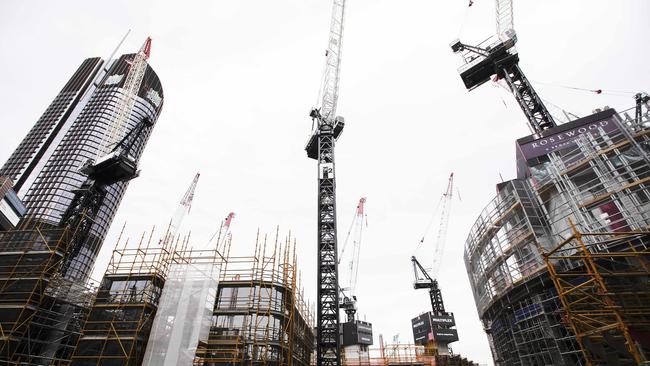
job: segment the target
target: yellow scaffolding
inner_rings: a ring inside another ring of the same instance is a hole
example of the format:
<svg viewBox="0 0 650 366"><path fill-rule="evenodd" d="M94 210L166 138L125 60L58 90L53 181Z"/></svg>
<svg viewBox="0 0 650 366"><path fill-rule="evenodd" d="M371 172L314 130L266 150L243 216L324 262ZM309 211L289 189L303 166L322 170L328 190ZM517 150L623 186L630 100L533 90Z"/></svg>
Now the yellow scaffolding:
<svg viewBox="0 0 650 366"><path fill-rule="evenodd" d="M223 263L224 259L217 250L194 250L188 247L189 238L174 241L167 238L168 233L156 243L153 239L153 231L147 236L144 232L135 245L129 245L128 238L121 247L119 238L95 299L90 309L80 338L75 349L70 365L135 366L142 363L156 311L171 265L177 263Z"/></svg>
<svg viewBox="0 0 650 366"><path fill-rule="evenodd" d="M356 358L352 357L344 357L342 360L342 365L347 366L476 366L479 365L458 355L438 355L434 344L428 346L409 344L383 344L383 338L380 334L379 338L380 346L368 349L367 358L363 357Z"/></svg>
<svg viewBox="0 0 650 366"><path fill-rule="evenodd" d="M572 330L589 366L606 365L637 365L650 364L646 356L650 350L650 231L584 233L579 231L570 220L571 236L544 255L546 266L552 279L563 307L563 319Z"/></svg>
<svg viewBox="0 0 650 366"><path fill-rule="evenodd" d="M200 340L194 363L198 366L233 365L268 365L307 366L313 349L313 317L301 291L296 264L295 243L289 235L283 242L279 240L279 233L276 229L275 239L271 240L265 235L261 237L258 232L252 256L230 256L230 239L225 246L227 261L221 268L218 295L214 310L214 320L208 338Z"/></svg>
<svg viewBox="0 0 650 366"><path fill-rule="evenodd" d="M42 363L54 365L67 361L75 345L84 315L84 307L88 306L93 290L92 285L78 284L62 277L59 272L62 261L79 228L58 228L54 226L33 222L28 219L21 223L21 227L0 233L0 359L7 365Z"/></svg>

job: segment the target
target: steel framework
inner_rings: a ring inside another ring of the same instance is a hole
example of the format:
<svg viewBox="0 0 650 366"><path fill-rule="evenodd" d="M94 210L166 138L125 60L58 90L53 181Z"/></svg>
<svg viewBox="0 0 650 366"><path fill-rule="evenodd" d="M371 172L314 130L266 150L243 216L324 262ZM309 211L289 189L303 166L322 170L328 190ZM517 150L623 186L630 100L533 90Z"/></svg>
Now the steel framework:
<svg viewBox="0 0 650 366"><path fill-rule="evenodd" d="M572 235L544 255L546 265L556 288L563 307L564 320L572 330L589 366L604 365L641 365L649 362L645 356L650 350L647 337L650 333L650 262L650 231L595 233L581 233L571 221Z"/></svg>
<svg viewBox="0 0 650 366"><path fill-rule="evenodd" d="M576 254L582 250L574 234L576 230L591 253L612 234L622 241L627 232L644 232L650 225L650 161L647 157L647 147L650 142L650 132L647 113L631 119L625 111L618 115L611 110L597 110L593 115L570 123L585 133L589 127L594 132L581 134L572 142L535 159L526 161L518 156L520 178L499 184L497 196L478 217L467 239L465 251L465 260L479 313L492 345L495 362L500 365L552 364L557 365L586 365L583 349L605 360L604 354L625 355L625 343L620 336L608 335L612 350L603 346L604 336L590 335L581 346L569 321L565 305L574 310L591 311L593 319L612 310L607 304L584 306L592 300L574 297L582 292L567 289L577 287L602 301L615 298L610 287L627 285L642 297L647 280L633 272L628 276L622 274L623 261L633 262L628 267L641 266L639 254L634 260L625 245L605 245L608 249L597 254L614 258L618 267L597 256L592 258L600 269L607 291L594 279L583 285L589 279L585 259ZM560 245L564 247L550 256L565 256L563 260L551 259L556 274L567 281L557 288L544 257ZM617 356L617 362L607 358L608 365L626 364L625 356ZM642 345L644 338L633 329L629 335ZM527 137L517 141L520 145L541 139ZM618 271L616 276L602 273L605 265L610 265L609 271ZM636 245L646 246L648 238L637 239ZM557 136L558 130L552 130L544 137ZM559 133L572 132L570 125ZM578 335L586 331L579 324ZM625 304L635 304L629 298ZM568 225L570 219L576 226ZM607 322L606 317L597 321Z"/></svg>
<svg viewBox="0 0 650 366"><path fill-rule="evenodd" d="M85 314L93 293L93 284L79 284L61 277L60 270L64 256L79 233L79 227L53 228L47 225L41 224L35 226L27 220L18 229L0 233L0 322L0 360L8 365L29 364L57 364L68 361L77 340Z"/></svg>
<svg viewBox="0 0 650 366"><path fill-rule="evenodd" d="M207 339L201 339L193 365L209 366L260 365L285 365L308 366L314 345L313 318L301 287L296 265L295 244L289 236L282 243L276 230L275 239L269 239L266 235L261 238L258 232L253 256L230 256L230 240L226 244L226 259L220 273L218 294L213 313L214 320Z"/></svg>
<svg viewBox="0 0 650 366"><path fill-rule="evenodd" d="M318 366L340 366L339 317L339 285L337 251L337 237L334 154L335 142L344 127L343 119L335 115L338 99L344 15L345 15L345 0L333 0L328 46L325 54L326 62L323 83L319 92L318 106L309 112L312 119L312 133L305 149L309 158L318 160L318 177L317 256L317 324L316 361Z"/></svg>
<svg viewBox="0 0 650 366"><path fill-rule="evenodd" d="M152 325L171 264L223 263L224 257L216 250L198 250L190 248L188 238L176 241L166 240L153 240L153 230L148 236L144 232L135 245L129 243L128 239L121 243L121 234L117 242L106 272L85 321L84 326L72 356L70 365L88 366L92 365L113 366L133 366L141 364L144 356ZM169 229L162 238L169 237Z"/></svg>

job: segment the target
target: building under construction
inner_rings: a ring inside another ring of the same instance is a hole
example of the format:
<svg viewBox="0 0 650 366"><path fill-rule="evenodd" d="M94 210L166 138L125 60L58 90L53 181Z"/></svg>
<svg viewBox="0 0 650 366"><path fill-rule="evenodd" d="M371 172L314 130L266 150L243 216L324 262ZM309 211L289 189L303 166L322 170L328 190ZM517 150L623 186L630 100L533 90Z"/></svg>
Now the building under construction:
<svg viewBox="0 0 650 366"><path fill-rule="evenodd" d="M277 234L273 240L261 237L256 241L253 255L245 257L230 256L230 236L220 235L213 250L191 250L187 240L168 240L168 234L161 240L143 234L137 244L118 243L96 296L89 310L70 364L78 366L100 365L104 366L147 365L235 365L239 364L308 365L314 348L313 320L300 288L296 266L295 245L288 239L281 243Z"/></svg>
<svg viewBox="0 0 650 366"><path fill-rule="evenodd" d="M498 184L496 196L481 213L471 229L465 247L465 262L479 315L483 323L497 365L638 365L646 362L650 351L650 220L650 120L648 116L648 97L638 94L636 109L620 113L608 108L590 115L517 140L517 179Z"/></svg>
<svg viewBox="0 0 650 366"><path fill-rule="evenodd" d="M369 348L366 354L356 357L351 357L348 355L342 359L342 364L348 366L447 366L478 366L478 364L468 360L458 355L438 355L435 347L422 345L410 344L384 344L382 334L379 337L379 347Z"/></svg>
<svg viewBox="0 0 650 366"><path fill-rule="evenodd" d="M217 300L212 313L212 322L208 337L202 338L196 353L195 365L215 366L220 365L288 365L309 366L314 346L313 315L310 311L299 282L295 251L295 243L289 238L281 243L276 232L275 239L259 236L252 256L241 257L229 255L229 244L226 249L227 259L223 266L219 280Z"/></svg>

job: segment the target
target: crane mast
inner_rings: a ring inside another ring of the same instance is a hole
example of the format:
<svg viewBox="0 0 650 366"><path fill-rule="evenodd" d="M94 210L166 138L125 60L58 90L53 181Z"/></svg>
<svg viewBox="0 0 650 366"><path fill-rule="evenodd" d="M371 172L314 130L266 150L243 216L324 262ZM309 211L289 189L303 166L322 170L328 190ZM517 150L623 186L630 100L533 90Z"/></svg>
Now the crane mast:
<svg viewBox="0 0 650 366"><path fill-rule="evenodd" d="M538 134L557 125L555 121L519 66L519 56L514 46L517 40L516 34L513 29L512 0L496 0L497 31L498 41L486 47L482 47L465 44L458 40L453 41L451 45L452 51L461 55L464 63L458 70L467 89L472 90L488 81L495 75L497 79L505 80L527 119L533 133Z"/></svg>
<svg viewBox="0 0 650 366"><path fill-rule="evenodd" d="M415 282L414 283L414 289L422 289L424 288L429 289L429 292L432 308L434 315L439 316L445 314L445 309L444 304L437 280L433 279L427 272L425 268L418 261L414 255L411 259L413 266Z"/></svg>
<svg viewBox="0 0 650 366"><path fill-rule="evenodd" d="M334 159L335 143L342 131L344 125L343 118L335 117L338 98L339 79L345 0L334 0L333 4L329 40L326 52L326 66L319 98L319 105L311 110L310 115L314 127L305 149L309 158L316 159L318 163L318 178L317 251L317 322L316 355L318 366L340 366L339 317L339 299L336 216L335 175Z"/></svg>
<svg viewBox="0 0 650 366"><path fill-rule="evenodd" d="M358 274L360 247L363 231L363 223L365 216L365 209L366 197L361 197L355 211L355 215L343 245L339 260L339 265L344 257L347 246L351 235L353 234L351 253L349 260L344 268L344 273L347 276L341 276L341 280L347 280L346 286L340 288L340 292L343 297L340 307L343 308L347 316L347 321L352 323L355 319L356 309L356 287Z"/></svg>

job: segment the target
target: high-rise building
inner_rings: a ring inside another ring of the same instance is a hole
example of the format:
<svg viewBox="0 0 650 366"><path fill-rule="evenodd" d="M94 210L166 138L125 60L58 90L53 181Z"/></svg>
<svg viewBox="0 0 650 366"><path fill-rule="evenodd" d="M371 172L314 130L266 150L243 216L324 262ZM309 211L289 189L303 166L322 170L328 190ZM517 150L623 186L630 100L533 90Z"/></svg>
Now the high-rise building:
<svg viewBox="0 0 650 366"><path fill-rule="evenodd" d="M481 213L470 231L465 248L465 263L477 308L488 337L496 365L635 365L644 363L643 354L650 354L650 280L650 233L648 229L650 222L650 162L649 115L641 113L642 103L638 103L635 117L608 109L517 140L517 178L498 184L496 196Z"/></svg>
<svg viewBox="0 0 650 366"><path fill-rule="evenodd" d="M125 179L106 180L97 171L99 165L130 163L129 169L135 169L163 104L163 91L157 75L141 58L142 51L136 55L130 54L108 61L93 57L84 61L1 169L0 174L15 183L8 195L14 204L13 211L25 212L16 227L0 232L0 325L0 360L12 364L48 365L69 360L92 297L92 291L85 286L102 243L130 179L138 174L131 174ZM125 127L115 134L115 120ZM138 70L138 82L134 82L131 70ZM107 156L105 151L114 147L119 149ZM149 39L146 44L147 57L150 44Z"/></svg>
<svg viewBox="0 0 650 366"><path fill-rule="evenodd" d="M123 55L118 59L105 62L98 58L90 58L84 61L0 170L0 175L4 175L15 181L14 188L28 209L22 223L32 226L39 225L58 226L63 216L73 199L75 190L80 189L86 177L79 169L90 159L94 159L109 125L118 113L117 106L123 97L123 87L129 67L128 60L134 55ZM101 207L84 245L71 261L65 277L84 280L89 276L96 256L129 182L118 182L108 187ZM160 81L151 67L147 67L129 122L129 129L134 128L142 119L147 118L155 123L163 105L163 93ZM131 152L137 160L142 153L150 133L150 128L140 136Z"/></svg>

